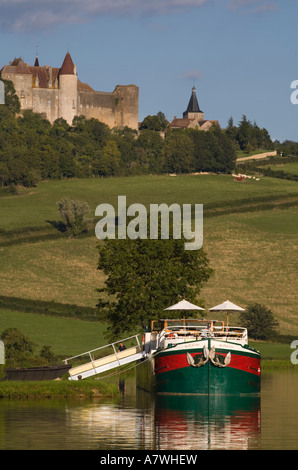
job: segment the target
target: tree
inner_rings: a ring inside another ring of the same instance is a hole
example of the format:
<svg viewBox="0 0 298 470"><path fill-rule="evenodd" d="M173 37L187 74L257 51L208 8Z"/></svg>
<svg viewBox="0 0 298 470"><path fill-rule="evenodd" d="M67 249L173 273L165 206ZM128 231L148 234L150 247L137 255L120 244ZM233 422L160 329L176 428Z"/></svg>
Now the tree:
<svg viewBox="0 0 298 470"><path fill-rule="evenodd" d="M4 330L0 336L0 339L4 342L5 348L5 355L6 365L9 367L30 367L42 365L52 364L56 361L58 361L57 357L52 352L50 346L43 346L39 356L34 355L35 350L38 345L16 328L11 327Z"/></svg>
<svg viewBox="0 0 298 470"><path fill-rule="evenodd" d="M164 142L162 138L159 133L148 129L143 129L140 133L136 142L136 151L139 163L143 167L148 168L148 171L156 173L156 172L161 171L161 161L160 157L163 148Z"/></svg>
<svg viewBox="0 0 298 470"><path fill-rule="evenodd" d="M194 151L194 145L192 139L184 132L177 131L172 133L166 138L163 150L163 162L164 170L168 172L177 173L188 173L194 171L195 166Z"/></svg>
<svg viewBox="0 0 298 470"><path fill-rule="evenodd" d="M89 211L89 205L85 201L75 200L66 197L61 200L57 203L59 211L64 221L66 228L71 231L72 235L77 235L87 230L87 226L85 217Z"/></svg>
<svg viewBox="0 0 298 470"><path fill-rule="evenodd" d="M125 332L134 331L138 328L146 326L151 320L164 317L163 309L183 298L194 301L203 286L212 274L206 254L202 249L195 251L188 251L184 249L184 240L152 240L148 239L124 240L111 239L100 243L98 247L99 251L99 261L98 266L107 276L106 285L103 289L99 289L100 295L98 306L100 310L100 318L109 325L108 329L110 338L116 337ZM172 311L173 315L178 314Z"/></svg>
<svg viewBox="0 0 298 470"><path fill-rule="evenodd" d="M37 345L33 342L26 336L16 328L8 328L1 333L0 339L4 342L5 348L5 357L6 363L10 367L23 367L28 365L33 357L34 351Z"/></svg>
<svg viewBox="0 0 298 470"><path fill-rule="evenodd" d="M273 314L270 309L265 306L258 303L255 303L250 305L246 308L245 312L241 313L240 320L243 324L248 330L250 336L255 339L260 339L264 340L269 339L276 333L275 329L279 324L274 318Z"/></svg>
<svg viewBox="0 0 298 470"><path fill-rule="evenodd" d="M155 131L159 131L164 130L166 126L165 123L165 119L163 115L162 114L160 115L152 115L154 116L149 115L145 117L140 126L140 130L146 129Z"/></svg>
<svg viewBox="0 0 298 470"><path fill-rule="evenodd" d="M31 354L33 353L36 346L37 345L33 342L16 328L8 328L2 332L1 337L2 341L4 341L5 345L5 350L6 358L11 358L15 354L21 354L29 352Z"/></svg>
<svg viewBox="0 0 298 470"><path fill-rule="evenodd" d="M20 102L14 86L13 82L9 80L1 80L4 82L5 90L5 104L9 110L13 112L14 113L18 113L20 110Z"/></svg>

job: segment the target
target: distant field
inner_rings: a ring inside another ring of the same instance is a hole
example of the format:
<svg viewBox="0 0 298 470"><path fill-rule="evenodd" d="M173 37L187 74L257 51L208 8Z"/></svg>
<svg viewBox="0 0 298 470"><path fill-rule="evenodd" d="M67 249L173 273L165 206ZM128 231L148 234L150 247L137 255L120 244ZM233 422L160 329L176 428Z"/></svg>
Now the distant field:
<svg viewBox="0 0 298 470"><path fill-rule="evenodd" d="M103 324L70 319L45 316L41 316L37 314L15 312L0 309L1 328L1 332L8 328L13 327L18 329L30 338L39 347L36 347L36 355L44 345L50 345L53 352L65 358L97 348L108 343L104 336L105 329Z"/></svg>
<svg viewBox="0 0 298 470"><path fill-rule="evenodd" d="M68 196L74 199L80 199L86 201L90 207L90 217L94 217L95 209L101 203L112 203L117 209L117 201L118 195L127 195L127 205L134 203L142 203L148 207L150 203L200 203L206 206L233 205L244 199L249 200L260 198L286 198L298 194L296 182L286 182L272 178L262 178L258 181L252 180L246 180L241 183L235 181L233 177L228 175L183 175L175 176L161 175L136 177L79 179L43 182L36 188L27 189L21 196L0 196L0 230L14 230L26 227L51 227L49 221L56 221L60 219L57 203L62 197Z"/></svg>
<svg viewBox="0 0 298 470"><path fill-rule="evenodd" d="M296 163L290 163L273 165L271 164L266 165L262 165L263 168L269 167L273 170L280 171L280 170L285 172L286 173L298 175L298 162Z"/></svg>
<svg viewBox="0 0 298 470"><path fill-rule="evenodd" d="M79 239L68 238L42 239L32 242L14 243L14 239L19 240L22 229L43 227L44 231L56 232L47 221L60 220L56 202L64 196L87 201L90 206L90 217L94 216L95 207L102 202L112 203L116 208L118 195L127 195L127 204L138 202L148 205L152 203L204 203L204 246L215 273L201 293L206 305L206 309L228 299L244 306L252 302L263 303L271 309L280 323L281 333L298 335L297 287L298 271L297 263L298 201L298 182L267 178L237 182L230 176L201 175L169 176L154 176L45 182L19 196L0 196L0 295L29 299L52 300L63 303L95 307L98 295L96 288L102 287L105 277L97 268L97 240L94 235ZM38 343L53 345L57 353L68 355L97 347L104 341L102 335L103 325L97 323L20 313L1 310L0 315L0 331L9 326L17 326ZM13 240L12 246L6 246L5 242ZM223 210L225 215L218 215ZM270 208L263 207L268 203Z"/></svg>

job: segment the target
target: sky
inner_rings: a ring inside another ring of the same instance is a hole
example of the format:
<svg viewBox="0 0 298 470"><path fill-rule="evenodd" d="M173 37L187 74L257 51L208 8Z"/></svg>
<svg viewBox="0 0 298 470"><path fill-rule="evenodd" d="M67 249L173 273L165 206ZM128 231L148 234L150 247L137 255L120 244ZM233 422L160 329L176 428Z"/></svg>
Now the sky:
<svg viewBox="0 0 298 470"><path fill-rule="evenodd" d="M206 119L217 120L224 129L231 117L237 126L243 115L253 123L267 129L272 139L298 141L298 105L291 102L291 83L298 79L298 39L297 26L298 0L25 0L0 0L0 69L18 56L33 66L37 53L40 65L61 66L65 55L69 51L77 68L78 78L98 91L112 92L116 85L136 84L139 88L139 122L147 116L163 112L169 121L175 117L181 117L187 107L192 88L196 87L198 101Z"/></svg>

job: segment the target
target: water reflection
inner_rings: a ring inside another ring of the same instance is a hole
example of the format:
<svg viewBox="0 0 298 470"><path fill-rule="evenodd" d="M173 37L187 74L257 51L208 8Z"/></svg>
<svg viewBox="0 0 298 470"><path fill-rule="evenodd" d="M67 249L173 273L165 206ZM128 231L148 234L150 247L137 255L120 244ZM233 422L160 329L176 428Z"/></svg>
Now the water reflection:
<svg viewBox="0 0 298 470"><path fill-rule="evenodd" d="M134 380L127 380L121 383L121 397L114 400L98 401L29 401L0 400L0 449L13 450L31 449L86 450L90 449L109 450L160 450L255 449L298 449L298 408L296 404L298 385L298 373L265 373L262 378L262 390L261 397L229 397L225 396L207 397L160 396L155 398L143 392L136 393Z"/></svg>
<svg viewBox="0 0 298 470"><path fill-rule="evenodd" d="M84 427L84 432L90 441L95 441L98 449L106 450L115 449L188 450L219 449L248 449L252 443L259 442L260 432L260 398L214 397L186 397L180 396L156 397L155 399L150 395L139 391L136 396L136 406L129 406L128 402L123 406L107 404L103 405L78 408L69 414L72 429L79 425Z"/></svg>
<svg viewBox="0 0 298 470"><path fill-rule="evenodd" d="M156 447L163 450L172 449L200 450L211 449L248 449L254 443L259 441L260 433L260 398L222 396L200 397L159 397L156 402L155 417L155 429Z"/></svg>

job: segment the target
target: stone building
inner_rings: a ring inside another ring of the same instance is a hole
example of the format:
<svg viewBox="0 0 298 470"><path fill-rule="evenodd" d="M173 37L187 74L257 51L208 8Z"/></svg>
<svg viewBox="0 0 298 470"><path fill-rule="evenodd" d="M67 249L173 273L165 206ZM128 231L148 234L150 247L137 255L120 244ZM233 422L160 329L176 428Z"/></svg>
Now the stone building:
<svg viewBox="0 0 298 470"><path fill-rule="evenodd" d="M195 87L193 87L191 96L186 110L183 114L183 118L179 118L175 117L171 123L171 127L174 128L186 129L187 128L197 128L205 131L209 130L212 125L220 126L217 120L204 120L204 112L200 109L197 98L196 91Z"/></svg>
<svg viewBox="0 0 298 470"><path fill-rule="evenodd" d="M78 78L76 67L68 51L61 67L57 68L49 66L40 66L37 57L33 66L26 63L20 58L16 58L9 65L5 65L0 71L1 78L12 81L21 104L21 110L30 109L37 113L42 113L52 123L58 118L64 118L70 125L75 116L84 116L88 119L95 118L113 128L122 128L127 126L133 129L138 129L139 89L134 85L117 85L113 92L104 92L96 91L89 85L81 82Z"/></svg>

